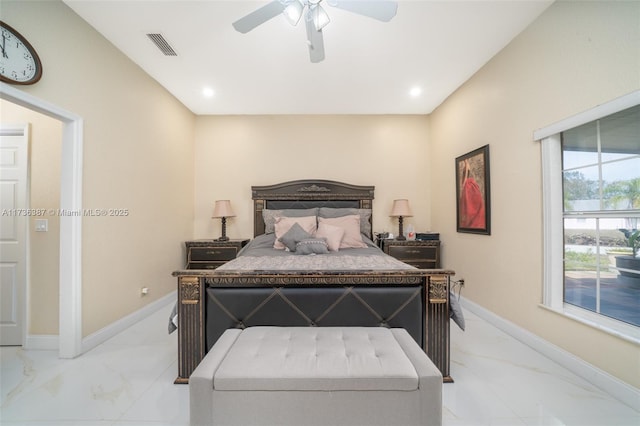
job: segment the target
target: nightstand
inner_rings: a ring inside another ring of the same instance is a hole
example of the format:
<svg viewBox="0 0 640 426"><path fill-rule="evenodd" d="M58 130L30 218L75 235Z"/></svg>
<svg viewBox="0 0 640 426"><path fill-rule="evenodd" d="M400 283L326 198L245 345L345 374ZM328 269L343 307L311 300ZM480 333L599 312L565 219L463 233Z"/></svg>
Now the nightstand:
<svg viewBox="0 0 640 426"><path fill-rule="evenodd" d="M440 269L440 240L406 240L402 241L391 239L384 239L382 242L382 248L385 253L401 261L421 269Z"/></svg>
<svg viewBox="0 0 640 426"><path fill-rule="evenodd" d="M239 250L248 243L250 239L233 239L226 241L222 241L207 239L200 240L186 241L186 269L215 269L229 261L235 259Z"/></svg>

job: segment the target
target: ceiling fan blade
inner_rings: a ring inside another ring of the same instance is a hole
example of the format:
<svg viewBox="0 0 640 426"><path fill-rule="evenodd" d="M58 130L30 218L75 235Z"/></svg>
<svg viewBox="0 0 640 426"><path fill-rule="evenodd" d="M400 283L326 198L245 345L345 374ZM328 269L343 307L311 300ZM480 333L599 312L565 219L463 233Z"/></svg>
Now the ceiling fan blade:
<svg viewBox="0 0 640 426"><path fill-rule="evenodd" d="M397 9L397 1L377 0L361 1L353 0L332 0L328 1L329 5L358 14L376 19L380 21L387 22L391 20L396 15Z"/></svg>
<svg viewBox="0 0 640 426"><path fill-rule="evenodd" d="M315 26L312 20L305 19L306 25L307 37L309 48L310 59L312 63L316 63L320 62L325 59L324 44L322 30L316 30Z"/></svg>
<svg viewBox="0 0 640 426"><path fill-rule="evenodd" d="M232 24L236 30L242 33L247 33L256 27L277 16L283 12L286 6L280 0L275 0L241 18Z"/></svg>

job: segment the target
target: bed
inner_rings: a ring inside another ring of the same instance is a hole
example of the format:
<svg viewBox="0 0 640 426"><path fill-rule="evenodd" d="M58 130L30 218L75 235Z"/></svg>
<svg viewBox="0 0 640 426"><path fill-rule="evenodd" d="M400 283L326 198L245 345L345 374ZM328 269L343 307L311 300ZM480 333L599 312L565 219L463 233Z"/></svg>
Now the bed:
<svg viewBox="0 0 640 426"><path fill-rule="evenodd" d="M372 224L372 202L374 198L374 187L324 180L299 180L272 185L251 187L254 206L254 239L242 249L237 258L214 270L180 270L173 273L178 282L178 376L175 383L187 383L190 375L216 341L227 329L257 326L375 326L404 328L424 350L441 372L445 381L452 381L449 371L450 278L455 272L443 269L421 270L403 263L383 253L373 241ZM356 235L356 225L360 239Z"/></svg>

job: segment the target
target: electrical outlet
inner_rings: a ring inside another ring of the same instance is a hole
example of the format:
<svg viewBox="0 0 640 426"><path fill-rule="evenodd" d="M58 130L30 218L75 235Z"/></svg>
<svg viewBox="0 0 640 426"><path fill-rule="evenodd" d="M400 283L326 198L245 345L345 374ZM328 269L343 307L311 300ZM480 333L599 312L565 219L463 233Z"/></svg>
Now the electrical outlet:
<svg viewBox="0 0 640 426"><path fill-rule="evenodd" d="M141 290L141 296L146 296L149 292L149 288L147 287L142 287Z"/></svg>

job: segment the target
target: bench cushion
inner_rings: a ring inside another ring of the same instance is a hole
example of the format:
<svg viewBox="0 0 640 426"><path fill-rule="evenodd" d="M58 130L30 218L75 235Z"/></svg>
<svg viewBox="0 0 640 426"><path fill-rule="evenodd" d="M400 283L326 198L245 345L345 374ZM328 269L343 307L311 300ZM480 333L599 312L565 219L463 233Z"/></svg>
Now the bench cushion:
<svg viewBox="0 0 640 426"><path fill-rule="evenodd" d="M214 390L308 390L312 391L353 390L389 390L410 391L418 389L418 376L413 365L389 329L377 327L251 327L242 331L214 374L213 384Z"/></svg>

